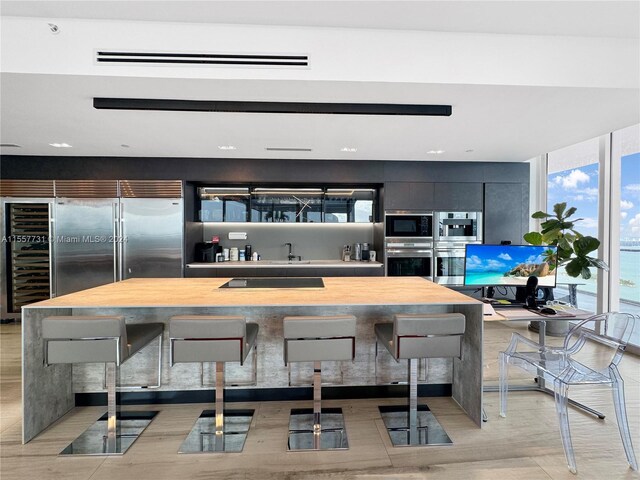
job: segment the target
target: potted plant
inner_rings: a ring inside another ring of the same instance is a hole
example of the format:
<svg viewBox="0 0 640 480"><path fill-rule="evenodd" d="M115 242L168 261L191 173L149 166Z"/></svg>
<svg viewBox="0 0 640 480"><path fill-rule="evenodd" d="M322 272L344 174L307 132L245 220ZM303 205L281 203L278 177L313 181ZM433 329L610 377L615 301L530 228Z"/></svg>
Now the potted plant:
<svg viewBox="0 0 640 480"><path fill-rule="evenodd" d="M557 267L564 266L568 275L575 278L579 276L588 280L591 276L589 266L608 271L608 265L603 261L588 254L597 251L600 245L600 241L593 237L584 235L575 230L574 224L582 219L571 219L577 210L574 206L566 210L566 202L554 204L553 214L538 211L531 215L533 219L546 219L541 225L541 232L530 232L522 236L524 240L533 245L544 245L557 246ZM550 250L548 256L554 256ZM550 266L556 262L550 261ZM555 260L552 257L547 260Z"/></svg>
<svg viewBox="0 0 640 480"><path fill-rule="evenodd" d="M558 268L563 265L568 275L575 278L580 276L584 279L591 278L590 266L608 271L608 265L600 259L590 256L591 252L596 252L600 245L600 241L593 237L584 235L575 230L574 226L580 219L571 218L578 209L574 207L566 208L566 202L554 204L553 214L538 211L531 215L533 219L546 219L541 224L541 232L532 231L523 236L524 240L533 245L542 245L557 246L557 255L550 249L546 254L546 262L552 267ZM554 336L562 336L567 333L569 326L569 321L555 321L548 324L547 334ZM536 332L539 328L539 322L530 322L530 328ZM553 293L550 288L546 299L553 299ZM570 297L575 295L575 291Z"/></svg>

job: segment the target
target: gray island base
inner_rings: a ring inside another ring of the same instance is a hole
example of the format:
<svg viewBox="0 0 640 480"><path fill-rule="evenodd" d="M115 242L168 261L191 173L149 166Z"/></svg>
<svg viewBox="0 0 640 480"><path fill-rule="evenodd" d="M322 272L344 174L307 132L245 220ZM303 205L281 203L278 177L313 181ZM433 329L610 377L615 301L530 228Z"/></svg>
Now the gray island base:
<svg viewBox="0 0 640 480"><path fill-rule="evenodd" d="M130 279L37 303L23 309L23 442L28 442L75 406L75 393L104 392L104 366L99 364L43 366L42 318L55 315L124 315L128 323L167 322L171 316L187 314L242 315L261 326L257 342L257 386L236 388L289 389L287 368L284 364L282 320L284 316L353 314L357 319L356 357L354 362L328 362L322 370L327 382L352 387L365 387L406 380L407 362L396 363L380 348L376 369L374 323L391 322L394 313L463 313L467 319L461 359L433 359L422 365L420 382L430 384L451 384L452 396L477 427L482 426L482 347L483 327L482 304L476 300L418 277L323 277L325 288L275 289L219 289L229 278ZM173 392L212 389L214 376L210 365L180 364L169 368L168 343L165 337L161 387L146 392ZM152 344L122 366L121 380L124 385L151 385L157 373L156 349ZM312 366L292 365L291 378L293 386L307 386L311 384ZM228 383L244 383L250 374L238 364L227 364Z"/></svg>

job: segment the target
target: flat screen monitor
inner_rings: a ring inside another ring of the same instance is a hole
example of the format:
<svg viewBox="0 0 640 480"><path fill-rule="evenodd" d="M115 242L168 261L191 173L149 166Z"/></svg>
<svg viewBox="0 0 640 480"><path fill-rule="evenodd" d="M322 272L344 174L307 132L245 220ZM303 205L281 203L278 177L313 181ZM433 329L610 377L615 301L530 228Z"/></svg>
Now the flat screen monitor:
<svg viewBox="0 0 640 480"><path fill-rule="evenodd" d="M557 247L551 246L467 244L466 247L464 267L464 284L470 286L507 286L522 287L526 286L528 278L535 275L538 279L538 287L556 287L556 279Z"/></svg>

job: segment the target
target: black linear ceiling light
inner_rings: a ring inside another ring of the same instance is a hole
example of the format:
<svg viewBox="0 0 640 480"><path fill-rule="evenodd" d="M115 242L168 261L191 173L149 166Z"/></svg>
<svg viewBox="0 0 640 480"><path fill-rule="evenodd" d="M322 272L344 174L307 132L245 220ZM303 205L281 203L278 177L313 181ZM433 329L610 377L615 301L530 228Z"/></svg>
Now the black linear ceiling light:
<svg viewBox="0 0 640 480"><path fill-rule="evenodd" d="M110 98L97 97L92 100L95 109L128 110L184 111L217 112L258 113L301 114L334 114L357 115L396 115L419 116L450 116L452 112L451 105L392 104L378 103L318 103L294 102L229 101L182 100L172 99L111 98Z"/></svg>

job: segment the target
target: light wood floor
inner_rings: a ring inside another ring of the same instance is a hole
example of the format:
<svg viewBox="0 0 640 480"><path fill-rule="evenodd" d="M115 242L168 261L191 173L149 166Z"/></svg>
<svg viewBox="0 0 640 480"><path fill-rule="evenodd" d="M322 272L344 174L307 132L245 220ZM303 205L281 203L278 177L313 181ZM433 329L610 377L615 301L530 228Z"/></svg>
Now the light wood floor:
<svg viewBox="0 0 640 480"><path fill-rule="evenodd" d="M243 454L177 455L177 450L205 404L152 406L161 412L124 457L58 458L57 453L94 421L104 410L98 407L78 407L27 445L21 445L20 325L1 325L0 330L1 363L0 382L0 476L1 480L38 479L107 480L127 478L139 480L154 479L410 479L573 479L566 466L552 397L537 392L514 392L509 395L508 418L498 418L498 393L485 393L485 407L490 420L479 430L450 398L425 398L428 404L455 443L450 447L391 448L376 405L402 403L402 399L327 401L326 406L342 406L344 413L351 450L336 452L289 453L285 451L289 409L293 406L310 406L308 402L271 402L232 405L256 408L256 413ZM640 475L628 468L619 436L609 389L589 388L573 391L574 397L602 410L608 417L603 421L573 409L569 414L580 479L640 479ZM526 323L485 323L485 382L491 384L497 381L497 352L505 347L513 331L527 333ZM640 359L626 354L620 370L626 382L626 397L636 451L640 454ZM512 369L512 378L518 377L520 382L531 382L529 377Z"/></svg>

